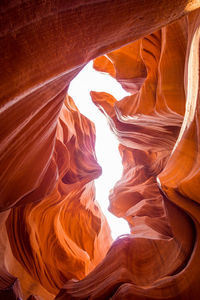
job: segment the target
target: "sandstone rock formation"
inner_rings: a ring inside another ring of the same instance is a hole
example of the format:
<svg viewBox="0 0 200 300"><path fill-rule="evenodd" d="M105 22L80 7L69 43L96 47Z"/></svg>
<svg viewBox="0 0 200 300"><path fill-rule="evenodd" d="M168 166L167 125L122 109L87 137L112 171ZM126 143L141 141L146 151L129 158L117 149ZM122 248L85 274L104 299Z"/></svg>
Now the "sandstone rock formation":
<svg viewBox="0 0 200 300"><path fill-rule="evenodd" d="M65 2L59 1L9 1L1 4L1 64L2 68L0 120L1 124L0 145L1 193L0 210L1 239L0 244L0 299L139 299L198 299L200 267L199 254L200 247L199 168L199 45L200 32L199 1L156 1L122 1L78 0ZM95 151L95 125L80 113L67 91L70 82L89 60L97 57L94 62L94 67L113 76L131 95L118 102L113 96L105 93L91 92L92 100L106 116L114 133L120 141L120 151L124 168L121 180L117 182L110 195L110 211L128 221L132 234L120 238L112 243L107 222L95 200L94 179L101 175L101 169L96 160Z"/></svg>

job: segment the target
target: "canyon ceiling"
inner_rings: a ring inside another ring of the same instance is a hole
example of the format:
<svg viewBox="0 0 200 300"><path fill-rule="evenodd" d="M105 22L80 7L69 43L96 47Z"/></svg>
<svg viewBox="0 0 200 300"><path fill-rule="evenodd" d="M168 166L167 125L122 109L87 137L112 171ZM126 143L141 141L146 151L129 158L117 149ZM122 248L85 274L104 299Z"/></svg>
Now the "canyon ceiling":
<svg viewBox="0 0 200 300"><path fill-rule="evenodd" d="M198 300L200 292L200 106L199 80L200 0L194 0L34 0L3 0L0 4L0 64L1 68L0 93L0 288L0 299L109 300L140 300L149 299ZM131 94L118 101L109 93L91 91L91 100L107 118L111 129L120 143L119 148L123 165L122 177L111 190L109 210L118 217L123 217L129 224L131 233L112 241L109 226L95 198L94 180L101 175L101 168L98 164L95 153L95 125L79 112L72 98L67 93L70 82L92 58L95 70L107 73L118 81Z"/></svg>

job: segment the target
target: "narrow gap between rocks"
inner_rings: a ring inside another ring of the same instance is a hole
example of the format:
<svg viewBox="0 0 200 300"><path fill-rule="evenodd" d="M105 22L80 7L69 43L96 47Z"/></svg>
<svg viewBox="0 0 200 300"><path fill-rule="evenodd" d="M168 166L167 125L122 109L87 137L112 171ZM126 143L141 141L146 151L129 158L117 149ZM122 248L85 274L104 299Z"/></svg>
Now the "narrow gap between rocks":
<svg viewBox="0 0 200 300"><path fill-rule="evenodd" d="M120 178L122 174L122 164L120 155L118 149L118 141L110 129L105 117L92 102L90 95L90 90L107 92L111 94L118 100L127 95L128 94L115 79L106 74L99 73L93 69L91 61L84 68L72 82L71 82L68 93L73 99L80 112L89 119L94 122L96 129L96 144L95 148L98 162L102 168L102 175L95 181L96 191L96 199L108 221L113 239L115 239L120 235L129 233L130 231L128 224L124 219L116 217L108 211L109 201L109 191Z"/></svg>

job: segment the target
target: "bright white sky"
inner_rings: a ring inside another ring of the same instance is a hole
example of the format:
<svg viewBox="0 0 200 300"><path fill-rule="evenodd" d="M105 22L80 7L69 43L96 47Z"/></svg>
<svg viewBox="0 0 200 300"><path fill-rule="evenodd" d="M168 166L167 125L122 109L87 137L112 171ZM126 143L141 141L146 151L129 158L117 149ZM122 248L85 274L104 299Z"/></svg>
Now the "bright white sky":
<svg viewBox="0 0 200 300"><path fill-rule="evenodd" d="M68 93L74 100L80 112L94 122L96 127L96 153L98 162L102 168L102 175L95 181L96 191L96 198L101 207L101 208L107 219L111 229L113 239L116 239L120 235L125 234L130 232L128 224L124 219L116 217L107 210L109 203L108 197L109 195L109 191L120 178L122 173L122 167L121 158L118 149L118 142L116 138L109 128L105 117L93 103L89 94L91 90L107 92L111 94L118 100L119 100L128 94L117 81L108 75L97 72L92 68L92 62L90 62L78 75L71 83Z"/></svg>

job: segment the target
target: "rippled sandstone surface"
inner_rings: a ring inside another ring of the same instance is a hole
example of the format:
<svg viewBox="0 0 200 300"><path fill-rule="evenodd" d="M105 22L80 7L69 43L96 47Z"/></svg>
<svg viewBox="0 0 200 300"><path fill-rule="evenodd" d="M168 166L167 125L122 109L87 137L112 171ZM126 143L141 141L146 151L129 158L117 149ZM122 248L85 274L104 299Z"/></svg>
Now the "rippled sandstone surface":
<svg viewBox="0 0 200 300"><path fill-rule="evenodd" d="M199 105L199 44L200 30L199 1L118 1L78 0L74 1L5 1L0 4L1 24L0 30L1 34L0 61L1 66L0 113L0 212L0 299L165 299L197 300L199 296L200 272L200 208ZM93 123L81 114L67 92L69 84L88 61L95 58L94 69L111 74L131 95L117 102L113 96L105 93L91 92L91 98L107 118L120 143L119 149L124 169L122 177L113 188L110 194L110 211L128 221L132 234L120 238L112 243L109 226L95 199L94 179L101 175L101 168L96 161L95 150L95 128Z"/></svg>

